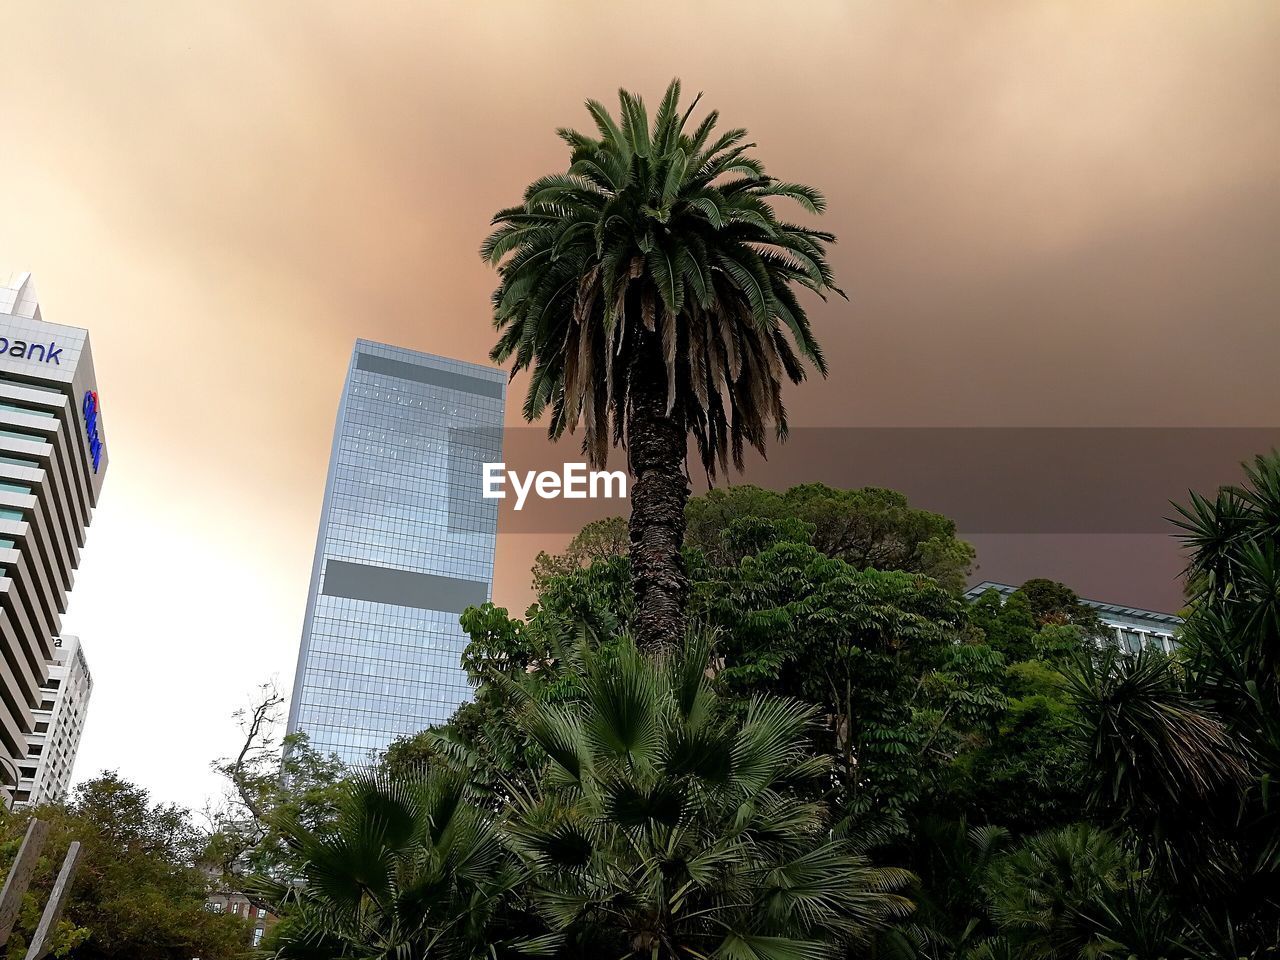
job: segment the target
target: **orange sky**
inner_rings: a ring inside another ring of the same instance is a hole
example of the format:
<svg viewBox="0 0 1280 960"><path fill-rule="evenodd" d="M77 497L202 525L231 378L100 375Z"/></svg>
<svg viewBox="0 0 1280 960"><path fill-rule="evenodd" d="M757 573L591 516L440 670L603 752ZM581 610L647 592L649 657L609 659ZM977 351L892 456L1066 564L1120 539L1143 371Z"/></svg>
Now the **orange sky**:
<svg viewBox="0 0 1280 960"><path fill-rule="evenodd" d="M355 336L481 361L492 340L486 303L494 278L474 254L493 211L517 199L525 182L564 163L556 125L585 125L584 97L610 98L620 83L656 98L676 73L731 125L748 125L769 170L828 193L838 278L853 300L813 311L835 377L791 392L793 422L806 425L1269 425L1276 418L1280 290L1280 8L1271 2L823 2L643 3L535 2L335 4L34 2L7 7L0 70L0 268L33 271L47 320L91 328L112 462L66 625L81 632L97 684L77 775L116 765L166 798L197 804L212 785L205 763L233 746L229 712L269 675L291 680L339 384ZM1141 536L1110 545L1100 566L1090 544L991 544L982 561L992 575L1080 570L1085 593L1147 566L1167 585L1177 564ZM522 604L534 537L501 538L497 599Z"/></svg>

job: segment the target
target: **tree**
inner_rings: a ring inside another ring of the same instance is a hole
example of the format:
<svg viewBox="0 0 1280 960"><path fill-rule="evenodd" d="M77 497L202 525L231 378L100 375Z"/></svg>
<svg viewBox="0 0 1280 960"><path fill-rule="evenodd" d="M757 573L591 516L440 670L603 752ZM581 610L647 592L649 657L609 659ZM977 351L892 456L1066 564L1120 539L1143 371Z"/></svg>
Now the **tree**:
<svg viewBox="0 0 1280 960"><path fill-rule="evenodd" d="M846 561L859 570L869 568L927 574L949 589L960 592L975 558L972 545L958 539L952 519L911 506L903 494L882 488L838 489L812 482L777 492L748 485L737 485L692 498L687 509L687 542L718 564L735 563L740 559L727 546L722 535L733 521L749 517L776 520L793 518L813 527L808 541L822 554Z"/></svg>
<svg viewBox="0 0 1280 960"><path fill-rule="evenodd" d="M345 768L335 756L323 757L311 748L304 733L277 739L285 699L273 683L263 684L254 703L236 713L244 737L235 756L216 761L212 766L228 783L220 805L205 812L213 828L203 856L206 863L216 868L233 883L251 874L287 875L297 870L288 846L272 824L283 814L318 830L334 816Z"/></svg>
<svg viewBox="0 0 1280 960"><path fill-rule="evenodd" d="M1143 883L1140 871L1128 853L1106 832L1082 823L1042 833L994 860L979 885L986 894L993 922L1010 956L1040 957L1044 960L1077 960L1087 957L1128 960L1132 957L1176 957L1176 930L1162 904ZM1134 923L1134 906L1147 912L1147 931L1140 944L1159 952L1139 951ZM998 955L998 941L991 941L984 952ZM1123 941L1117 940L1116 933L1131 934Z"/></svg>
<svg viewBox="0 0 1280 960"><path fill-rule="evenodd" d="M470 638L461 661L475 690L473 699L459 707L446 725L393 741L382 761L391 773L405 773L420 765L439 762L448 754L466 766L468 778L477 791L492 798L505 795L508 784L532 782L546 757L524 728L510 720L516 701L512 681L530 681L543 687L543 697L568 702L581 696L581 677L565 655L564 643L590 635L594 644L612 645L630 616L632 605L626 558L614 556L583 567L568 565L565 573L549 577L523 620L512 618L507 610L488 603L465 610L459 621Z"/></svg>
<svg viewBox="0 0 1280 960"><path fill-rule="evenodd" d="M342 785L334 829L317 832L282 810L271 817L274 828L286 839L301 867L301 885L293 878L260 877L250 886L256 896L278 905L286 914L274 937L281 960L329 960L334 957L357 957L372 960L420 957L436 960L488 960L509 955L521 932L512 892L521 877L516 863L504 848L489 813L475 804L463 780L437 771L420 773L398 780L369 773L357 775Z"/></svg>
<svg viewBox="0 0 1280 960"><path fill-rule="evenodd" d="M666 91L651 127L643 100L622 90L618 120L598 101L586 102L599 137L564 129L558 132L572 150L568 172L538 178L526 190L523 204L500 211L480 252L500 273L492 304L499 337L491 358L532 373L523 416L535 421L550 407L549 433L554 439L583 427L583 451L593 465L604 467L611 444L625 447L634 482L629 530L631 566L637 604L636 637L644 648L672 644L681 636L687 583L681 552L688 487L684 464L690 436L708 477L742 463L746 445L763 452L770 424L781 440L787 429L781 384L803 380L806 360L825 376L825 361L793 287L838 293L824 253L833 235L778 219L771 202L777 197L794 201L811 214L821 213L826 203L818 190L768 176L741 128L714 135L718 114L713 111L691 132L686 129L698 99L682 110L678 79Z"/></svg>
<svg viewBox="0 0 1280 960"><path fill-rule="evenodd" d="M542 551L537 555L533 569L533 587L537 594L551 587L554 578L564 576L599 561L617 557L625 557L628 552L628 529L626 519L621 517L609 517L586 524L561 554L552 554Z"/></svg>
<svg viewBox="0 0 1280 960"><path fill-rule="evenodd" d="M532 897L561 956L679 958L812 958L836 956L839 946L863 941L910 907L895 891L910 879L903 871L873 867L850 840L832 837L826 805L811 798L813 782L823 779L829 762L811 753L807 733L816 711L790 699L755 696L740 714L708 675L713 659L707 637L698 635L678 654L659 660L646 658L625 637L607 662L587 644L576 648L576 661L583 680L583 699L571 704L547 704L534 693L517 716L549 758L535 788L516 795L503 826L530 875Z"/></svg>
<svg viewBox="0 0 1280 960"><path fill-rule="evenodd" d="M795 520L772 521L747 518L731 522L724 532L725 547L742 558L736 566L713 568L697 586L696 607L721 630L722 681L743 702L759 691L796 698L817 707L823 722L815 735L816 750L832 758L841 811L865 826L873 821L899 834L906 829L908 809L922 797L926 770L950 762L950 724L976 722L966 711L973 707L985 716L1000 709L1004 702L970 648L955 649L963 628L964 604L930 578L905 573L859 570L842 560L825 556L804 540Z"/></svg>
<svg viewBox="0 0 1280 960"><path fill-rule="evenodd" d="M206 842L187 811L177 806L152 803L147 792L110 771L80 785L67 805L43 805L30 812L4 814L2 835L5 853L15 855L30 814L51 823L50 832L34 885L43 903L67 846L73 838L82 842L82 861L66 907L58 949L74 949L75 960L188 960L196 956L211 960L229 960L243 955L249 944L249 926L237 917L207 912L204 907L209 886L208 874L197 866ZM24 916L23 926L9 942L9 956L19 956L39 914L33 909Z"/></svg>

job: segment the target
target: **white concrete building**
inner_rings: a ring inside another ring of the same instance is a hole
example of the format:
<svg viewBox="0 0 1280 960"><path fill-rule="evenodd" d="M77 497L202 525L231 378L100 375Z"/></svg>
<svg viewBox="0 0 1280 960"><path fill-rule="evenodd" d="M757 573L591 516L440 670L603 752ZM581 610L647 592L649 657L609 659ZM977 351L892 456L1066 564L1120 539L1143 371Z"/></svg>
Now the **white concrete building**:
<svg viewBox="0 0 1280 960"><path fill-rule="evenodd" d="M39 709L33 711L34 730L27 735L28 757L17 762L21 778L15 797L15 803L32 805L60 800L67 794L78 747L84 727L93 682L79 639L68 635L55 639L55 658L51 663L48 678L42 688L42 699Z"/></svg>
<svg viewBox="0 0 1280 960"><path fill-rule="evenodd" d="M0 799L8 807L24 779L18 765L36 760L27 736L36 732L37 714L44 714L45 687L57 655L56 643L86 533L108 464L108 449L88 330L44 322L29 273L0 277L0 786Z"/></svg>

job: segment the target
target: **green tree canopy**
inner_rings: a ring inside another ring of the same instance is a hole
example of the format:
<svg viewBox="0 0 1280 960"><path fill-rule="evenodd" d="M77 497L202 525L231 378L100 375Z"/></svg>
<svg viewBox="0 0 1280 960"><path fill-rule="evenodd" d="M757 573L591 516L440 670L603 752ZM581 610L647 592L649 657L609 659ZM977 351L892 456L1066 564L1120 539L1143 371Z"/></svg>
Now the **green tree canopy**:
<svg viewBox="0 0 1280 960"><path fill-rule="evenodd" d="M184 808L152 802L146 791L110 771L80 785L67 805L41 805L33 810L2 815L0 837L7 864L15 856L30 816L36 816L52 825L23 918L7 949L11 958L24 956L26 940L34 926L70 840L82 842L82 861L66 907L57 949L72 949L76 960L228 960L244 955L249 943L249 925L237 917L207 912L204 907L212 878L199 865L206 839Z"/></svg>

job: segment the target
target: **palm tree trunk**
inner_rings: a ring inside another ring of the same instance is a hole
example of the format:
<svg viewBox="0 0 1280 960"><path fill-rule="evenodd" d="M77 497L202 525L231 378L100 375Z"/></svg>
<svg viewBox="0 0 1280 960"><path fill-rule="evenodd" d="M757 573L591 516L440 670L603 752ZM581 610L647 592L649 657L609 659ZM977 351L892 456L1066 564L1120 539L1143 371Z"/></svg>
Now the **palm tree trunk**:
<svg viewBox="0 0 1280 960"><path fill-rule="evenodd" d="M690 492L684 467L687 439L684 425L677 414L666 415L666 374L656 336L646 337L631 372L627 430L629 463L633 478L629 530L632 577L637 606L633 629L639 648L656 651L682 642L688 584L681 551L685 529L685 508Z"/></svg>

